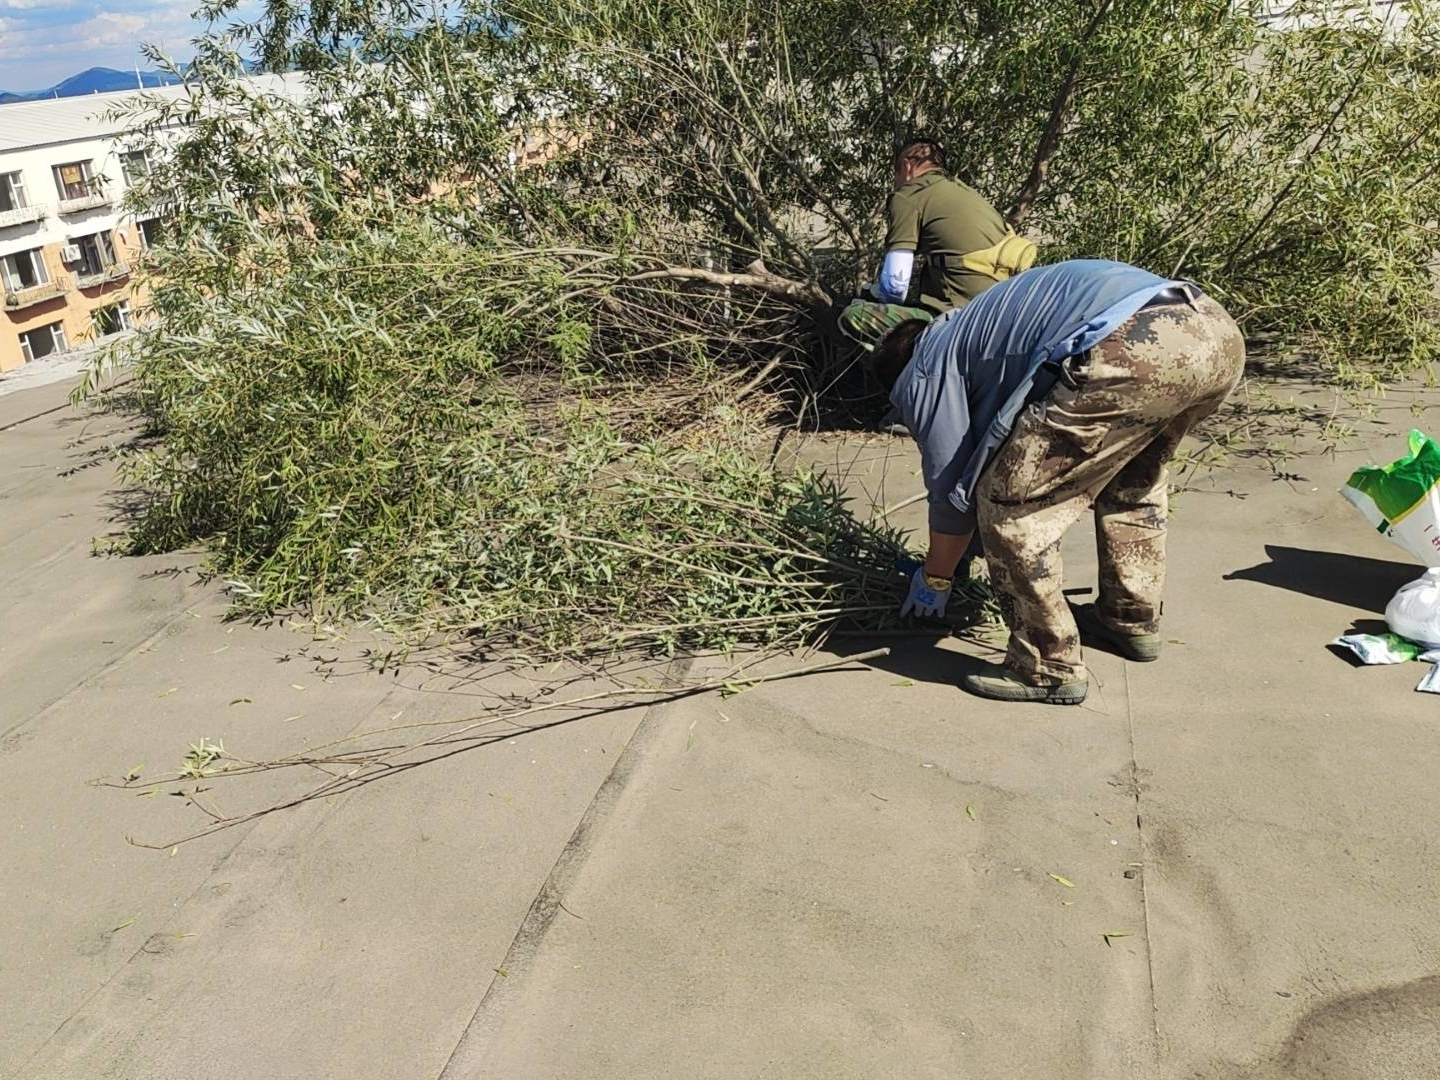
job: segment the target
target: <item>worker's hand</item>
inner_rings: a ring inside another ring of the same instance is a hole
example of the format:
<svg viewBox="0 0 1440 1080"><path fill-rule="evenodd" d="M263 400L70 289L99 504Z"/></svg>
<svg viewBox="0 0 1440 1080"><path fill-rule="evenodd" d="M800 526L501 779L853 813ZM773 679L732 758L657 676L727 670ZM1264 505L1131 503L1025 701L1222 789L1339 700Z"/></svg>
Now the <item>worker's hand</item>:
<svg viewBox="0 0 1440 1080"><path fill-rule="evenodd" d="M942 590L934 588L927 583L924 569L922 565L916 568L911 577L908 595L900 610L900 616L904 617L912 614L943 619L951 590L948 585Z"/></svg>
<svg viewBox="0 0 1440 1080"><path fill-rule="evenodd" d="M908 581L913 575L916 570L923 567L923 560L904 554L897 554L893 560L893 566L897 573Z"/></svg>

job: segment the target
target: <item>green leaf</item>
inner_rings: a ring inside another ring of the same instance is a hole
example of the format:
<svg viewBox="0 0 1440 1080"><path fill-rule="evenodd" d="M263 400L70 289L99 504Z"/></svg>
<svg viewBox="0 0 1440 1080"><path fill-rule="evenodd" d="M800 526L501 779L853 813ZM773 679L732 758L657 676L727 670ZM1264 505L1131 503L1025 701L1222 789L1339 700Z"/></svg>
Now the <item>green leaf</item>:
<svg viewBox="0 0 1440 1080"><path fill-rule="evenodd" d="M966 805L965 810L966 815L971 821L976 820L976 811L972 805Z"/></svg>
<svg viewBox="0 0 1440 1080"><path fill-rule="evenodd" d="M1117 931L1103 932L1102 936L1107 946L1111 945L1112 941L1132 936L1132 932Z"/></svg>
<svg viewBox="0 0 1440 1080"><path fill-rule="evenodd" d="M1061 885L1067 888L1076 888L1074 882L1063 876L1051 872L1048 876Z"/></svg>

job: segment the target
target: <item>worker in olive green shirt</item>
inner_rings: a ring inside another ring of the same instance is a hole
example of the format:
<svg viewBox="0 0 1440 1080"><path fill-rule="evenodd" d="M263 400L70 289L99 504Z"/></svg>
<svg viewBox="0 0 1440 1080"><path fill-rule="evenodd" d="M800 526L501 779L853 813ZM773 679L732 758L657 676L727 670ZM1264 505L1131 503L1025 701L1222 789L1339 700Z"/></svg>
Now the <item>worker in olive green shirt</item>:
<svg viewBox="0 0 1440 1080"><path fill-rule="evenodd" d="M894 158L894 190L889 199L884 261L875 284L839 314L840 330L868 350L899 323L919 318L927 320L963 306L989 287L1033 265L1036 253L1034 245L1015 234L1000 213L973 189L947 176L943 150L935 141L920 139L905 144Z"/></svg>

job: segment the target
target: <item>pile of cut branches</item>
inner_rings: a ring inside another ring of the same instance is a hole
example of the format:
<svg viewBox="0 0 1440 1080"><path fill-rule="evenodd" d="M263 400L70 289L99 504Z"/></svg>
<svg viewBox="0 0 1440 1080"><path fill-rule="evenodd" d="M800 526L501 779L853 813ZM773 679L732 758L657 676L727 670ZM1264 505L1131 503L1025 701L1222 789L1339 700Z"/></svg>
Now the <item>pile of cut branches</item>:
<svg viewBox="0 0 1440 1080"><path fill-rule="evenodd" d="M596 346L593 329L610 305L664 304L720 326L715 296L619 270L586 290L577 284L594 271L594 253L514 251L496 237L456 241L422 216L398 214L354 241L278 246L257 225L245 266L217 253L198 273L195 253L180 256L191 273L164 276L165 323L144 332L134 363L136 403L162 440L128 462L130 478L153 497L129 538L132 551L161 551L204 538L241 611L306 610L325 621L366 619L411 641L441 638L542 663L617 655L634 650L729 650L745 644L784 648L815 639L838 624L879 626L895 608L901 534L853 515L837 479L767 464L758 423L737 386L707 367L702 349L691 368L638 350L619 365Z"/></svg>

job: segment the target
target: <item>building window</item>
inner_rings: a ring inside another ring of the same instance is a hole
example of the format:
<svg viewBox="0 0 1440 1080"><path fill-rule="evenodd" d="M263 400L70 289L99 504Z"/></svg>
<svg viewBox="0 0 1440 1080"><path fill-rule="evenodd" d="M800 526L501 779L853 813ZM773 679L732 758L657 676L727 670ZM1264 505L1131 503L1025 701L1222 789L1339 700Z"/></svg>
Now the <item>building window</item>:
<svg viewBox="0 0 1440 1080"><path fill-rule="evenodd" d="M0 278L7 292L17 292L48 283L49 278L42 251L38 248L9 255L0 260Z"/></svg>
<svg viewBox="0 0 1440 1080"><path fill-rule="evenodd" d="M72 200L85 198L101 191L99 180L92 172L92 162L87 160L55 166L54 171L58 191L63 200Z"/></svg>
<svg viewBox="0 0 1440 1080"><path fill-rule="evenodd" d="M58 322L19 335L21 351L27 361L32 361L54 353L64 352L68 348L63 323Z"/></svg>
<svg viewBox="0 0 1440 1080"><path fill-rule="evenodd" d="M151 173L151 163L149 150L143 149L120 154L120 158L123 176L127 186L133 186Z"/></svg>
<svg viewBox="0 0 1440 1080"><path fill-rule="evenodd" d="M137 225L142 246L147 251L153 250L163 242L164 224L162 218L157 217L138 221Z"/></svg>
<svg viewBox="0 0 1440 1080"><path fill-rule="evenodd" d="M29 205L26 198L22 174L18 172L0 174L0 212L15 210L23 208Z"/></svg>
<svg viewBox="0 0 1440 1080"><path fill-rule="evenodd" d="M129 301L124 301L97 309L93 314L95 330L98 336L107 336L130 329L132 325L131 311Z"/></svg>
<svg viewBox="0 0 1440 1080"><path fill-rule="evenodd" d="M78 238L73 241L73 246L78 249L79 257L75 271L77 275L82 278L105 274L117 262L111 232L105 231Z"/></svg>

